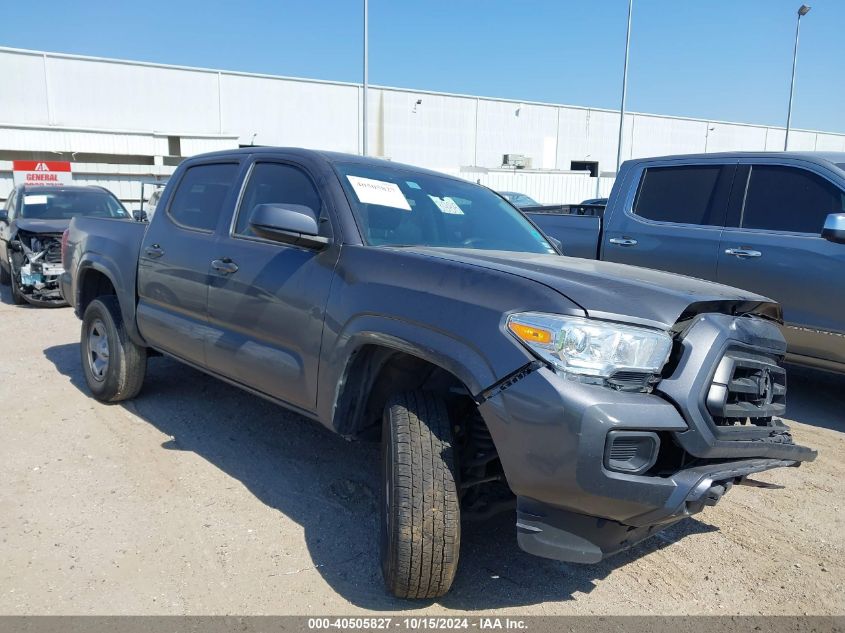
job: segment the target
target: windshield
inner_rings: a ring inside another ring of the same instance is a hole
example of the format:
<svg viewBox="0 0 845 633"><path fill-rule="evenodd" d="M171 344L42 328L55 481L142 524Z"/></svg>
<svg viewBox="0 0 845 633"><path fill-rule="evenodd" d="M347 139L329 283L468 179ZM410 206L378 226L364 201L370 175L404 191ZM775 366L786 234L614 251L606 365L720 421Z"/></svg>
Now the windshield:
<svg viewBox="0 0 845 633"><path fill-rule="evenodd" d="M376 245L450 247L537 253L555 253L553 249L534 226L514 208L492 191L465 181L393 167L356 164L336 164L336 168L366 243Z"/></svg>
<svg viewBox="0 0 845 633"><path fill-rule="evenodd" d="M109 192L98 190L67 190L63 191L35 192L24 194L20 217L30 219L70 219L77 216L86 216L120 218L126 218L130 215L120 202Z"/></svg>

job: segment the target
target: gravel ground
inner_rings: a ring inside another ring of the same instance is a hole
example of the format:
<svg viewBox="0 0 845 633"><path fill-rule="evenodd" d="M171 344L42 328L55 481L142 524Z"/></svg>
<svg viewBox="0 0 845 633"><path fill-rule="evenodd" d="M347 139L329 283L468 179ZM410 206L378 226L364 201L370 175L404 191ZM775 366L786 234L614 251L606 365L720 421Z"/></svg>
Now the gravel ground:
<svg viewBox="0 0 845 633"><path fill-rule="evenodd" d="M366 612L556 614L845 614L845 383L841 377L791 368L789 411L797 441L821 449L820 459L799 469L784 469L756 476L773 488L735 487L720 504L597 566L578 566L535 558L517 549L512 514L464 529L460 568L451 594L435 602L401 602L384 593L377 563L377 446L343 441L317 425L170 360L152 358L143 394L126 405L102 406L87 395L78 360L79 323L69 309L36 309L11 305L8 288L2 288L0 331L4 345L0 370L0 614L346 614Z"/></svg>

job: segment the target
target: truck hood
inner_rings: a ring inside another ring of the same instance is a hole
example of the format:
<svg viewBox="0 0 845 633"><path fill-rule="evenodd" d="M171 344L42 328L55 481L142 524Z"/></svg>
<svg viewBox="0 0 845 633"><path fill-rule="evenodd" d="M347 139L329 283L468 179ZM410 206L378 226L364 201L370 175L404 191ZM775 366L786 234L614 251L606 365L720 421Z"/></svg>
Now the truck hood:
<svg viewBox="0 0 845 633"><path fill-rule="evenodd" d="M69 227L70 219L39 219L17 218L14 222L17 229L33 233L42 233L61 234Z"/></svg>
<svg viewBox="0 0 845 633"><path fill-rule="evenodd" d="M731 314L755 313L777 321L781 320L781 312L778 305L765 297L739 289L686 276L627 265L554 255L466 249L413 247L404 249L428 256L447 259L516 275L541 283L556 291L582 308L589 317L638 323L669 330L682 316L691 316L700 312L719 312Z"/></svg>

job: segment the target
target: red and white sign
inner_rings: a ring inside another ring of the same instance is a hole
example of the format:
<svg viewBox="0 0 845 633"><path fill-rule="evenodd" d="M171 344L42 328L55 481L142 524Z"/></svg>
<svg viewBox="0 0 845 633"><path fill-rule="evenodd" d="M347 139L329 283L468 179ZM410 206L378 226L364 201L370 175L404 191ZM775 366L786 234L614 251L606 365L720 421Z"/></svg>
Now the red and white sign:
<svg viewBox="0 0 845 633"><path fill-rule="evenodd" d="M32 185L68 185L72 183L71 163L66 161L17 161L13 162L13 178L15 185L21 184Z"/></svg>

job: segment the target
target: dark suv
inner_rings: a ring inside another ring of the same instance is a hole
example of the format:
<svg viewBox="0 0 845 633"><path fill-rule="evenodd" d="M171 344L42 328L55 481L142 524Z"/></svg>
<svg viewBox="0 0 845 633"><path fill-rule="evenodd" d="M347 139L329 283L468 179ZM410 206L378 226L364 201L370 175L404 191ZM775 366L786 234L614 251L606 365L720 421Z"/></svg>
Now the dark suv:
<svg viewBox="0 0 845 633"><path fill-rule="evenodd" d="M81 215L125 220L131 217L117 198L105 188L93 186L43 186L19 185L10 193L5 206L0 212L0 283L11 285L13 303L55 307L66 305L59 286L59 277L63 271L61 252L61 238L72 218Z"/></svg>

